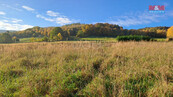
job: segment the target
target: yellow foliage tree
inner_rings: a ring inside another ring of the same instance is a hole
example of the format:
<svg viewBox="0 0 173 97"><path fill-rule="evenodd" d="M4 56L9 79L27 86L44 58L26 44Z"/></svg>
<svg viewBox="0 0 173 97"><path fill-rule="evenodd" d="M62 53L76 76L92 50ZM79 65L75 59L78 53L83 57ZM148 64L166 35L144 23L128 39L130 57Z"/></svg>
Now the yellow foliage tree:
<svg viewBox="0 0 173 97"><path fill-rule="evenodd" d="M17 37L15 35L12 39L16 44L16 41Z"/></svg>
<svg viewBox="0 0 173 97"><path fill-rule="evenodd" d="M56 36L58 36L58 40L62 40L63 39L63 35L62 37L61 33L57 33L59 34Z"/></svg>
<svg viewBox="0 0 173 97"><path fill-rule="evenodd" d="M171 27L167 30L167 38L173 38L173 26Z"/></svg>

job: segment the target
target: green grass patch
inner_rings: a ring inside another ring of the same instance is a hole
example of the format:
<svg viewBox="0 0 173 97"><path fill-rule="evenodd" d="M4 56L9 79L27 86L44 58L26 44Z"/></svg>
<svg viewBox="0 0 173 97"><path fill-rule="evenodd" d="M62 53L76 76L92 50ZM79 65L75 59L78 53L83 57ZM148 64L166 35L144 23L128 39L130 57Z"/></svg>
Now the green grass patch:
<svg viewBox="0 0 173 97"><path fill-rule="evenodd" d="M89 37L87 38L80 38L80 40L85 41L105 41L116 42L117 41L116 38L110 37Z"/></svg>

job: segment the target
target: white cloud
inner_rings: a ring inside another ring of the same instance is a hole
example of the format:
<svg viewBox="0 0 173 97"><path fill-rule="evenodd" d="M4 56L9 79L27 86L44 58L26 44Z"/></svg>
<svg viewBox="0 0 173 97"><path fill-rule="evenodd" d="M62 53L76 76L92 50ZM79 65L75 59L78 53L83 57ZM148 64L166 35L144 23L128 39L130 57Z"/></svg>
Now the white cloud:
<svg viewBox="0 0 173 97"><path fill-rule="evenodd" d="M7 20L2 20L2 22L10 22Z"/></svg>
<svg viewBox="0 0 173 97"><path fill-rule="evenodd" d="M12 22L15 23L23 22L23 20L19 19L12 18Z"/></svg>
<svg viewBox="0 0 173 97"><path fill-rule="evenodd" d="M0 21L0 29L7 30L24 30L28 28L32 28L34 26L29 25L15 24L14 22L13 24L4 22L2 21Z"/></svg>
<svg viewBox="0 0 173 97"><path fill-rule="evenodd" d="M23 22L23 20L15 18L2 17L3 19L4 20L0 20L0 21L12 23L18 23Z"/></svg>
<svg viewBox="0 0 173 97"><path fill-rule="evenodd" d="M54 19L52 19L45 17L41 15L36 15L37 18L41 18L47 21L54 22Z"/></svg>
<svg viewBox="0 0 173 97"><path fill-rule="evenodd" d="M36 10L32 8L27 6L23 6L21 7L29 11L34 11Z"/></svg>
<svg viewBox="0 0 173 97"><path fill-rule="evenodd" d="M55 17L59 15L59 13L51 11L47 11L47 15L50 16L54 16Z"/></svg>
<svg viewBox="0 0 173 97"><path fill-rule="evenodd" d="M73 22L69 19L64 17L59 17L55 19L56 23L61 25L68 24L72 23Z"/></svg>
<svg viewBox="0 0 173 97"><path fill-rule="evenodd" d="M148 24L154 22L159 22L160 19L166 16L163 14L154 14L150 13L152 14L145 12L143 13L136 13L132 15L128 15L116 17L116 18L110 21L109 22L109 23L121 25L119 26L128 26L135 25Z"/></svg>
<svg viewBox="0 0 173 97"><path fill-rule="evenodd" d="M1 11L0 10L0 15L6 15L6 13Z"/></svg>
<svg viewBox="0 0 173 97"><path fill-rule="evenodd" d="M0 29L5 30L18 30L16 31L20 30L24 30L28 28L32 28L34 26L29 25L21 24L18 23L24 21L19 19L13 18L7 18L3 20L0 20Z"/></svg>
<svg viewBox="0 0 173 97"><path fill-rule="evenodd" d="M11 6L6 4L0 4L3 6L17 11L22 11L22 10L16 7ZM17 4L16 6L18 6Z"/></svg>
<svg viewBox="0 0 173 97"><path fill-rule="evenodd" d="M60 25L62 25L69 24L75 22L74 20L71 20L65 16L61 15L57 12L49 11L47 11L47 15L52 16L55 18L46 17L39 14L35 16L38 18L40 18L50 22L54 22Z"/></svg>

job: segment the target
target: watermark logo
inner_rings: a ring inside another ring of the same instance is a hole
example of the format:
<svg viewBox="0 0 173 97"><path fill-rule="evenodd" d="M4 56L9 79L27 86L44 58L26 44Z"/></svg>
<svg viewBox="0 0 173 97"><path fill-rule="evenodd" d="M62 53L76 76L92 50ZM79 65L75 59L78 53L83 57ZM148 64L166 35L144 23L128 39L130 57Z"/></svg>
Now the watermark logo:
<svg viewBox="0 0 173 97"><path fill-rule="evenodd" d="M149 8L149 12L152 13L165 13L165 6L163 5L150 5Z"/></svg>

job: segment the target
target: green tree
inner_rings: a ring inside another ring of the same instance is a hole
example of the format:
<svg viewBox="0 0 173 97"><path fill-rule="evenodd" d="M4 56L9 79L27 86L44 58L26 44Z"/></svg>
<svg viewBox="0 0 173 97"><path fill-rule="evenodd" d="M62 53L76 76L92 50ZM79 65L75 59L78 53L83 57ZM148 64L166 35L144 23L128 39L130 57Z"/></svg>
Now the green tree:
<svg viewBox="0 0 173 97"><path fill-rule="evenodd" d="M12 38L9 33L2 33L0 36L0 43L12 43L13 42Z"/></svg>
<svg viewBox="0 0 173 97"><path fill-rule="evenodd" d="M50 37L51 41L56 41L58 37L57 38L58 33L61 33L62 37L63 35L63 30L59 27L55 27L50 33Z"/></svg>
<svg viewBox="0 0 173 97"><path fill-rule="evenodd" d="M76 36L77 37L85 37L84 32L81 30L79 30Z"/></svg>

